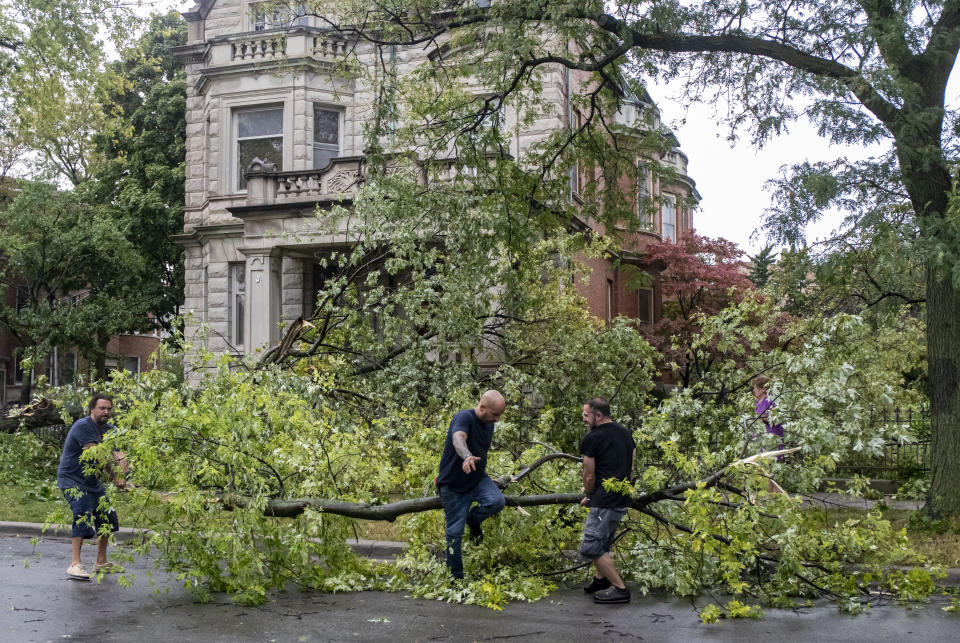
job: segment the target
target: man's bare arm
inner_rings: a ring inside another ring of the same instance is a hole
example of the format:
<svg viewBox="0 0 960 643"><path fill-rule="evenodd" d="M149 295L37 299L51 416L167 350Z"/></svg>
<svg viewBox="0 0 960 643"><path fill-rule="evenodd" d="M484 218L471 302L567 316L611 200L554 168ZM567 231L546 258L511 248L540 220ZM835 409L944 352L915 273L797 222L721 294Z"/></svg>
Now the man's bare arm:
<svg viewBox="0 0 960 643"><path fill-rule="evenodd" d="M584 493L588 497L594 493L596 484L595 475L595 459L588 456L583 456L582 480Z"/></svg>
<svg viewBox="0 0 960 643"><path fill-rule="evenodd" d="M461 458L465 460L468 458L473 457L466 443L467 435L464 431L458 431L453 434L452 441L453 446L456 452Z"/></svg>
<svg viewBox="0 0 960 643"><path fill-rule="evenodd" d="M466 443L467 433L462 431L457 431L453 433L452 442L454 448L456 452L463 460L462 469L465 473L470 473L474 471L476 467L476 463L482 459L472 454L471 453Z"/></svg>

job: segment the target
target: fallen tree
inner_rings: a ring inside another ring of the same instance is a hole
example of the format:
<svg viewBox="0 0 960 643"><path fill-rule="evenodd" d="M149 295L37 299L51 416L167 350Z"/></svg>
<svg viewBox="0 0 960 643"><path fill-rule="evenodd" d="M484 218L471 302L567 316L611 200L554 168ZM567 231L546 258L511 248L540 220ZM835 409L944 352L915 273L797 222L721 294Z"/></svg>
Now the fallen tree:
<svg viewBox="0 0 960 643"><path fill-rule="evenodd" d="M50 399L40 398L29 405L15 411L6 417L0 419L0 432L11 433L20 430L30 430L71 423L86 414L80 411L66 412L67 420L63 409Z"/></svg>
<svg viewBox="0 0 960 643"><path fill-rule="evenodd" d="M401 515L442 509L442 503L438 495L377 505L316 498L303 498L286 500L270 499L263 510L266 516L290 518L300 515L309 508L315 511L365 520L393 521ZM699 488L711 488L718 485L727 471L740 466L757 464L761 460L796 453L799 447L760 453L738 461L700 481L684 483L633 498L630 507L638 511L645 511L649 505L666 500L678 502L684 502L683 492ZM579 504L584 495L575 493L554 493L537 495L505 496L506 506L525 507L571 504ZM495 479L499 488L503 489L527 476L548 461L562 459L581 461L578 457L563 453L553 453L541 458L515 475L505 476ZM220 499L228 509L248 506L248 502L237 496L225 496ZM741 491L728 487L729 491L744 495Z"/></svg>

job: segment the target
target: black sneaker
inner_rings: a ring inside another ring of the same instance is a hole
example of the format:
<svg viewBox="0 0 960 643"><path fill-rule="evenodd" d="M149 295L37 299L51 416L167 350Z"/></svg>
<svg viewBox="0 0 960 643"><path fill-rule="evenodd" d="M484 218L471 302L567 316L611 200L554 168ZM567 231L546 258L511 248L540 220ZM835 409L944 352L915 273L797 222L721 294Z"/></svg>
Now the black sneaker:
<svg viewBox="0 0 960 643"><path fill-rule="evenodd" d="M599 591L593 594L593 599L595 603L608 604L630 603L630 591L626 588L621 589L615 586L612 586L605 590Z"/></svg>
<svg viewBox="0 0 960 643"><path fill-rule="evenodd" d="M484 534L481 526L479 522L469 521L467 522L468 536L473 545L479 545L483 542Z"/></svg>
<svg viewBox="0 0 960 643"><path fill-rule="evenodd" d="M611 585L610 581L604 577L593 577L592 582L582 588L587 594L592 594L600 590L608 589Z"/></svg>

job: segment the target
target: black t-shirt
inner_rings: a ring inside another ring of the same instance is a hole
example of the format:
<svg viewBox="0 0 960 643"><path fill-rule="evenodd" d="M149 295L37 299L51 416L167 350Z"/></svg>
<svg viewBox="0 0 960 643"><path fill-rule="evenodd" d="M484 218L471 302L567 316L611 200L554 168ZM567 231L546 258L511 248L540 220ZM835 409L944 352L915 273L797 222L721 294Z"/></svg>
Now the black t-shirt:
<svg viewBox="0 0 960 643"><path fill-rule="evenodd" d="M494 422L486 423L479 420L473 408L456 413L450 423L440 464L437 484L448 485L456 492L463 493L471 490L486 476L485 469L487 461L487 453L490 447L494 430ZM475 466L475 470L468 475L462 471L463 460L455 451L452 440L453 434L459 431L466 433L466 444L471 454L482 459Z"/></svg>
<svg viewBox="0 0 960 643"><path fill-rule="evenodd" d="M580 446L580 454L595 459L595 487L590 503L590 507L624 508L630 505L630 497L621 494L608 492L603 488L603 481L612 478L629 481L631 472L633 454L635 443L630 432L624 427L614 422L610 422L593 428L585 435Z"/></svg>

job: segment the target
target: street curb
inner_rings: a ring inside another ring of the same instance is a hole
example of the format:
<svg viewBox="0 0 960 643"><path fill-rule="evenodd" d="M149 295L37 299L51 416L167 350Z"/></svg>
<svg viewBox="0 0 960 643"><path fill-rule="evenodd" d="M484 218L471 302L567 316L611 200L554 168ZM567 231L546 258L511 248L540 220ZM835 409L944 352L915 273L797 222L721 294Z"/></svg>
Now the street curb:
<svg viewBox="0 0 960 643"><path fill-rule="evenodd" d="M55 539L68 539L72 536L70 529L62 526L50 525L45 532L42 524L22 522L0 522L0 536L9 536L26 538L41 537ZM406 544L402 542L368 540L364 539L347 539L347 543L356 554L374 560L390 560L401 554ZM148 531L140 529L126 527L122 527L113 535L118 544L132 541Z"/></svg>

